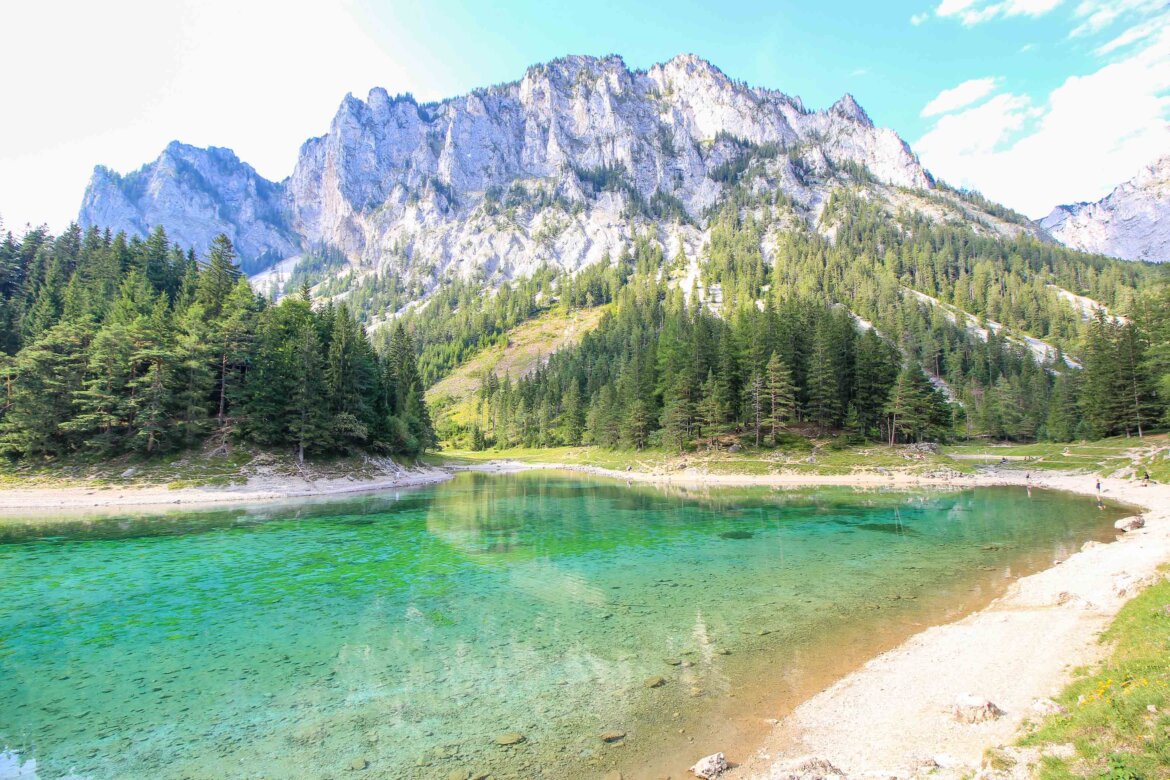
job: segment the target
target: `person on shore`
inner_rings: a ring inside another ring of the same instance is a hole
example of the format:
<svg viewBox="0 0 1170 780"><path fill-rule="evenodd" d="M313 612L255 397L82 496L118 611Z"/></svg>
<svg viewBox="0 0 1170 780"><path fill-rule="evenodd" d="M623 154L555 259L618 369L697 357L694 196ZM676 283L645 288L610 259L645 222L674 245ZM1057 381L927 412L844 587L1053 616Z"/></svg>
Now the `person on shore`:
<svg viewBox="0 0 1170 780"><path fill-rule="evenodd" d="M1102 490L1101 483L1100 479L1098 478L1096 482L1096 491L1099 495L1100 494Z"/></svg>
<svg viewBox="0 0 1170 780"><path fill-rule="evenodd" d="M1147 469L1143 474L1143 478L1142 483L1143 487L1148 487L1150 480L1150 476Z"/></svg>

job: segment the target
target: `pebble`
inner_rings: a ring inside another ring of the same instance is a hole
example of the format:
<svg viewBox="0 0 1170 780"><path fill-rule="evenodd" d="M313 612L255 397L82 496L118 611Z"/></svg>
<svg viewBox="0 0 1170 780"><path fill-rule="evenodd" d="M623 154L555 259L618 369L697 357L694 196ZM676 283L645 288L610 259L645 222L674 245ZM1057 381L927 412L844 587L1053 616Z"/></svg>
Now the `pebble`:
<svg viewBox="0 0 1170 780"><path fill-rule="evenodd" d="M645 683L645 687L650 688L657 688L665 685L667 682L666 678L656 675L646 679Z"/></svg>
<svg viewBox="0 0 1170 780"><path fill-rule="evenodd" d="M352 761L350 765L350 769L356 771L364 770L369 767L369 762L364 758L359 758Z"/></svg>
<svg viewBox="0 0 1170 780"><path fill-rule="evenodd" d="M618 730L611 730L600 733L599 737L603 742L612 743L624 739L626 736L626 732Z"/></svg>

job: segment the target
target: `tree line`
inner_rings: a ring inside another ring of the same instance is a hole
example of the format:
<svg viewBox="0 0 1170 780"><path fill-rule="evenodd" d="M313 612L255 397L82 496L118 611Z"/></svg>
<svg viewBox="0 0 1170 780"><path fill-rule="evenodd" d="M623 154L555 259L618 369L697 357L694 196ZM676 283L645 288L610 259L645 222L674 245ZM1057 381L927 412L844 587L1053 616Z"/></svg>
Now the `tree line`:
<svg viewBox="0 0 1170 780"><path fill-rule="evenodd" d="M144 240L93 228L83 232L75 224L56 238L43 229L30 230L18 241L9 232L0 243L0 373L5 385L0 417L0 451L12 457L43 458L75 454L112 455L132 452L151 455L194 446L214 435L296 453L300 457L358 451L415 454L436 445L412 338L402 326L390 328L381 354L344 304L311 305L308 287L274 304L254 293L237 268L235 250L225 235L217 237L202 260L172 244L161 227Z"/></svg>

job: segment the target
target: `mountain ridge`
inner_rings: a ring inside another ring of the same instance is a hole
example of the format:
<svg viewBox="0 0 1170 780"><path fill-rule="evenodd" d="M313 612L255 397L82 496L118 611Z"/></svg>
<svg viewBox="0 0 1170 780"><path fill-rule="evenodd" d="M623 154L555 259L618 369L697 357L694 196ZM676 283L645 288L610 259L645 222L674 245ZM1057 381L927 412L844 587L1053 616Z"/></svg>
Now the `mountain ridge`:
<svg viewBox="0 0 1170 780"><path fill-rule="evenodd" d="M181 242L202 250L216 232L226 232L255 271L317 244L336 247L358 266L431 264L437 269L510 277L550 262L573 271L632 239L631 212L662 224L662 211L698 225L728 192L727 178L752 162L763 162L764 184L785 192L813 223L843 165L894 187L931 190L935 184L906 143L891 130L878 128L850 93L823 111L809 111L798 97L732 80L708 61L688 53L643 70L630 70L621 58L574 55L529 67L520 79L428 104L375 87L364 100L346 94L325 134L304 141L292 173L279 183L266 180L228 150L172 144L152 163L123 177L99 165L87 189L80 215L82 227L99 224L141 235L159 223ZM496 224L496 202L523 213L515 230ZM562 214L550 216L548 204L560 205Z"/></svg>
<svg viewBox="0 0 1170 780"><path fill-rule="evenodd" d="M1135 177L1119 185L1103 198L1094 202L1082 202L1057 206L1038 223L1057 240L1071 248L1113 256L1121 259L1160 262L1170 261L1170 153L1143 167Z"/></svg>

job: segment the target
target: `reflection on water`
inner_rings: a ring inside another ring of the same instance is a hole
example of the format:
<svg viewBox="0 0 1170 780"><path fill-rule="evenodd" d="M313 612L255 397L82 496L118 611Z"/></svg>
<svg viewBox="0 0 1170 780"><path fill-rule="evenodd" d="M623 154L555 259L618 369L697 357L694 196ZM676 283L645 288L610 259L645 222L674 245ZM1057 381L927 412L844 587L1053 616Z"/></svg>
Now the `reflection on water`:
<svg viewBox="0 0 1170 780"><path fill-rule="evenodd" d="M364 777L446 777L454 770L490 772L499 777L589 777L620 766L628 778L676 772L699 755L759 736L753 725L885 643L992 595L1004 580L1071 553L1088 538L1105 538L1120 510L1098 511L1090 500L1042 491L984 489L923 495L837 490L786 493L763 489L686 492L532 473L503 476L465 474L439 486L345 500L239 510L0 524L0 751L0 777L34 765L39 777L333 777L365 762ZM525 735L517 746L496 744L506 731ZM597 735L611 728L628 734L611 745Z"/></svg>

